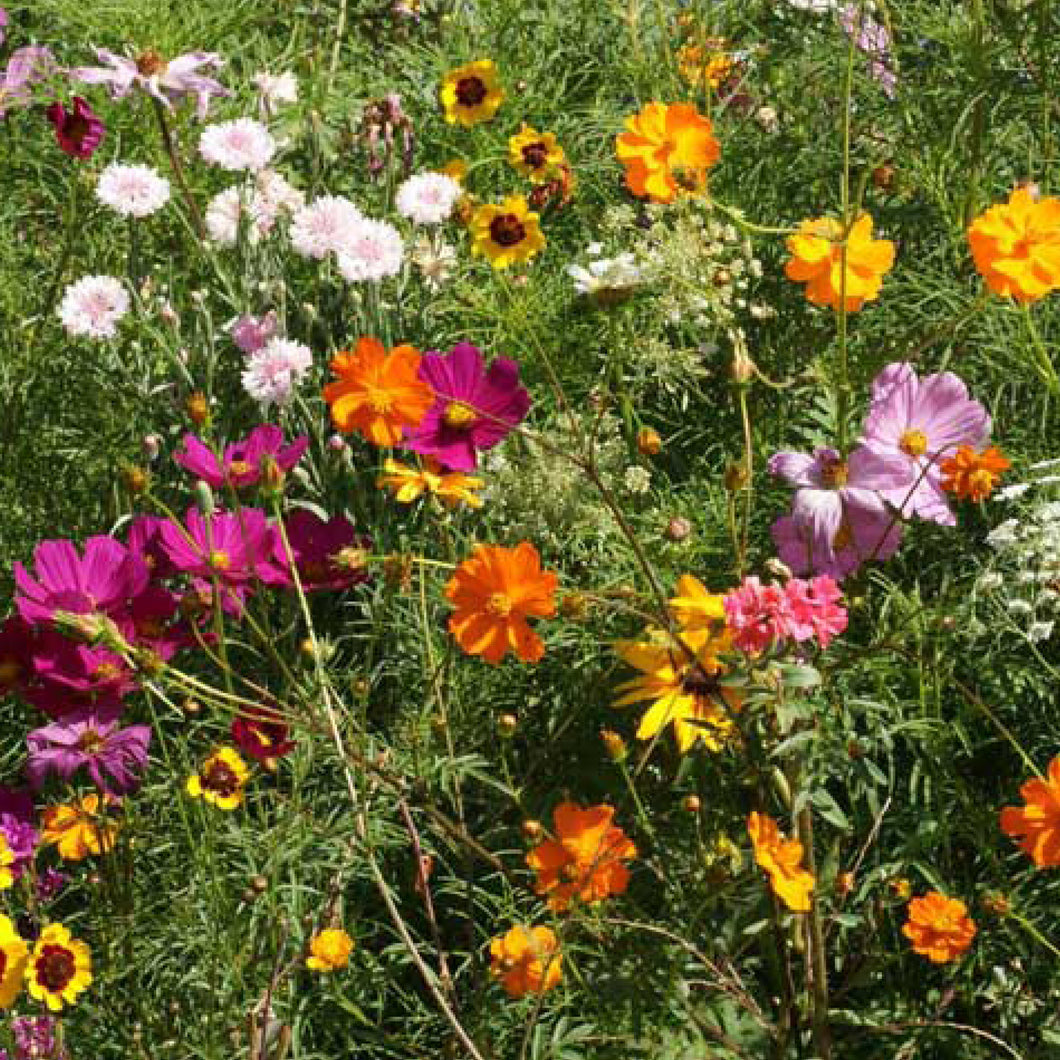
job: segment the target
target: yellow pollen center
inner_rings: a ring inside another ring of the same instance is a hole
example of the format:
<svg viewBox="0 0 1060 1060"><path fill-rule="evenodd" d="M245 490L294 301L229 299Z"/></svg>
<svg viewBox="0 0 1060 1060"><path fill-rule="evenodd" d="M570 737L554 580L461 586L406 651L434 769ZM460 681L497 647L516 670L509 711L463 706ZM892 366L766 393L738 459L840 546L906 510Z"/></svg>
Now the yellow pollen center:
<svg viewBox="0 0 1060 1060"><path fill-rule="evenodd" d="M844 518L841 522L833 540L833 550L838 551L854 545L854 536L849 521Z"/></svg>
<svg viewBox="0 0 1060 1060"><path fill-rule="evenodd" d="M210 553L208 561L210 567L216 570L228 570L231 566L231 560L227 552L220 550L215 550Z"/></svg>
<svg viewBox="0 0 1060 1060"><path fill-rule="evenodd" d="M491 594L486 604L486 610L489 614L499 618L507 618L511 613L513 605L511 599L504 593L498 592Z"/></svg>
<svg viewBox="0 0 1060 1060"><path fill-rule="evenodd" d="M848 469L846 463L841 460L837 460L827 464L822 469L821 476L825 485L834 488L840 488L846 485L848 480Z"/></svg>
<svg viewBox="0 0 1060 1060"><path fill-rule="evenodd" d="M920 457L927 451L928 441L926 434L919 430L907 430L900 436L899 447L903 452L912 457Z"/></svg>
<svg viewBox="0 0 1060 1060"><path fill-rule="evenodd" d="M251 473L252 469L250 464L245 461L238 460L232 462L229 466L229 474L232 476L242 476Z"/></svg>
<svg viewBox="0 0 1060 1060"><path fill-rule="evenodd" d="M478 418L476 412L466 403L459 401L455 401L448 404L443 415L444 423L451 428L461 429L470 426Z"/></svg>
<svg viewBox="0 0 1060 1060"><path fill-rule="evenodd" d="M94 730L90 729L83 733L77 742L78 749L87 754L92 754L96 753L103 747L105 742L102 736Z"/></svg>
<svg viewBox="0 0 1060 1060"><path fill-rule="evenodd" d="M107 683L112 682L118 678L121 672L118 666L112 663L103 663L94 669L92 676L94 680L99 683Z"/></svg>
<svg viewBox="0 0 1060 1060"><path fill-rule="evenodd" d="M369 388L366 399L368 405L372 411L378 414L385 414L391 411L394 403L392 394L385 390L380 388Z"/></svg>

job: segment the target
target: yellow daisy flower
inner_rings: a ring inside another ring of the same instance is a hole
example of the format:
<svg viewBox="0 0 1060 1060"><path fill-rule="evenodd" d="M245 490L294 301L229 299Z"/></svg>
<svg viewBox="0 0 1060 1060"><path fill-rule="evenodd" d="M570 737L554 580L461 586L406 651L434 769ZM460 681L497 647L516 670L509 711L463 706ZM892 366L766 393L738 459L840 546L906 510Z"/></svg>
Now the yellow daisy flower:
<svg viewBox="0 0 1060 1060"><path fill-rule="evenodd" d="M0 1008L6 1009L12 1005L22 986L28 951L27 943L19 936L11 919L0 914Z"/></svg>
<svg viewBox="0 0 1060 1060"><path fill-rule="evenodd" d="M219 809L230 810L237 808L243 801L245 786L249 777L249 769L238 753L233 748L223 747L213 752L205 762L199 772L188 777L185 785L187 793L193 797L201 797Z"/></svg>
<svg viewBox="0 0 1060 1060"><path fill-rule="evenodd" d="M682 634L704 630L711 631L720 636L724 636L721 630L726 620L723 595L710 593L700 581L691 575L683 575L677 582L677 594L668 601L670 613L682 630ZM719 639L715 644L715 651L720 652L730 648L727 639L723 645Z"/></svg>
<svg viewBox="0 0 1060 1060"><path fill-rule="evenodd" d="M332 928L319 932L310 942L310 955L306 960L307 967L313 971L328 972L346 967L354 946L353 940L344 930Z"/></svg>
<svg viewBox="0 0 1060 1060"><path fill-rule="evenodd" d="M505 268L515 263L527 262L545 247L546 242L539 225L539 215L529 209L525 196L517 195L506 198L500 205L490 204L480 206L473 215L470 224L473 253L485 256L494 268Z"/></svg>
<svg viewBox="0 0 1060 1060"><path fill-rule="evenodd" d="M389 457L384 464L384 474L377 480L378 487L391 489L398 503L410 504L425 493L434 494L449 507L454 508L463 502L473 508L481 508L484 502L474 491L485 487L485 480L458 472L447 472L434 459L427 458L422 468L411 467Z"/></svg>
<svg viewBox="0 0 1060 1060"><path fill-rule="evenodd" d="M553 179L558 168L565 160L565 153L557 143L554 135L550 133L542 134L524 123L518 133L509 138L509 161L519 173L530 178L533 184L543 184Z"/></svg>
<svg viewBox="0 0 1060 1060"><path fill-rule="evenodd" d="M92 982L90 950L86 944L71 937L69 930L60 924L50 924L44 930L35 945L25 970L25 977L29 992L34 999L44 1002L51 1011L58 1012L67 1004L71 1004Z"/></svg>
<svg viewBox="0 0 1060 1060"><path fill-rule="evenodd" d="M454 69L444 76L440 94L446 121L450 124L458 123L464 126L471 126L492 119L505 98L493 60L479 60Z"/></svg>

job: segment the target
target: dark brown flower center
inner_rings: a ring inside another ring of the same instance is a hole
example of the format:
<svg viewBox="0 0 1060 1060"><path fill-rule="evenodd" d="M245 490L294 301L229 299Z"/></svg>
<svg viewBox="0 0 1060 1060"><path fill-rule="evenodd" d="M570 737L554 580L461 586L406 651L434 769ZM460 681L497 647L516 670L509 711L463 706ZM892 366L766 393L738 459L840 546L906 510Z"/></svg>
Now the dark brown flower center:
<svg viewBox="0 0 1060 1060"><path fill-rule="evenodd" d="M510 247L516 245L525 239L526 235L525 227L517 216L513 214L501 214L494 218L490 224L489 230L492 241L497 245L503 247Z"/></svg>
<svg viewBox="0 0 1060 1060"><path fill-rule="evenodd" d="M162 73L168 68L168 62L157 50L149 49L140 55L136 60L137 72L144 77L151 77Z"/></svg>
<svg viewBox="0 0 1060 1060"><path fill-rule="evenodd" d="M240 785L238 776L227 764L221 761L210 762L201 777L201 782L203 787L223 797L230 797L238 792Z"/></svg>
<svg viewBox="0 0 1060 1060"><path fill-rule="evenodd" d="M74 954L63 946L55 945L45 945L35 964L36 976L41 985L50 993L59 993L66 988L75 976L76 968Z"/></svg>
<svg viewBox="0 0 1060 1060"><path fill-rule="evenodd" d="M705 697L717 693L720 688L716 677L707 673L700 665L696 664L689 667L682 676L681 687L684 693L699 697Z"/></svg>
<svg viewBox="0 0 1060 1060"><path fill-rule="evenodd" d="M461 106L472 107L479 105L487 96L488 90L484 82L478 77L472 76L460 79L456 86L456 97Z"/></svg>
<svg viewBox="0 0 1060 1060"><path fill-rule="evenodd" d="M541 141L525 145L522 149L522 156L527 165L535 169L541 168L546 163L548 155L547 146Z"/></svg>
<svg viewBox="0 0 1060 1060"><path fill-rule="evenodd" d="M74 142L80 145L89 132L90 128L88 121L80 115L72 114L65 119L63 123L63 131L64 135Z"/></svg>

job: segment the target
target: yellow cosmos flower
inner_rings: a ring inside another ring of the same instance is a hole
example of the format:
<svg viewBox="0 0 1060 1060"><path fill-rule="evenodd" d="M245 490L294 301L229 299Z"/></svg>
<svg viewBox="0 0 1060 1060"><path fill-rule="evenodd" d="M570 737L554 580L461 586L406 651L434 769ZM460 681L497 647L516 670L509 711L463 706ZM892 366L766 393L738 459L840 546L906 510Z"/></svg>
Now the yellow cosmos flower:
<svg viewBox="0 0 1060 1060"><path fill-rule="evenodd" d="M92 982L90 950L86 944L71 937L70 932L61 924L50 924L44 930L35 945L25 971L25 978L31 996L45 1003L51 1011L58 1012L67 1004L71 1004Z"/></svg>
<svg viewBox="0 0 1060 1060"><path fill-rule="evenodd" d="M432 459L427 457L422 468L417 468L403 464L393 459L386 459L384 466L385 473L377 481L378 487L391 489L398 503L410 504L425 493L433 494L449 507L454 508L463 503L473 508L481 508L484 502L474 491L484 488L486 480L457 472L448 472Z"/></svg>
<svg viewBox="0 0 1060 1060"><path fill-rule="evenodd" d="M480 206L473 215L470 224L473 254L485 256L494 268L506 268L515 263L527 262L545 247L546 242L539 225L539 215L529 209L525 196L510 196L497 206L493 204Z"/></svg>
<svg viewBox="0 0 1060 1060"><path fill-rule="evenodd" d="M207 802L223 810L236 809L243 801L245 786L249 777L249 769L238 753L233 748L223 747L211 754L198 773L191 775L185 785L187 793L193 797L202 797Z"/></svg>
<svg viewBox="0 0 1060 1060"><path fill-rule="evenodd" d="M344 930L331 928L320 932L310 942L310 955L306 961L307 967L314 971L329 972L346 967L354 946L353 940Z"/></svg>
<svg viewBox="0 0 1060 1060"><path fill-rule="evenodd" d="M444 76L440 94L446 121L450 124L458 123L464 126L470 126L493 119L504 98L495 65L492 60L479 60L454 69Z"/></svg>
<svg viewBox="0 0 1060 1060"><path fill-rule="evenodd" d="M624 641L616 644L616 651L626 663L640 671L639 675L617 687L620 697L612 704L617 707L639 702L653 701L641 719L636 736L642 740L654 739L667 725L672 724L680 753L685 753L699 740L708 751L719 751L735 734L736 727L732 715L742 706L742 698L736 690L719 683L724 670L716 655L728 646L727 635L715 636L708 629L681 634L686 646L692 650L692 656L661 631L651 632L649 640L640 642Z"/></svg>
<svg viewBox="0 0 1060 1060"><path fill-rule="evenodd" d="M119 829L118 822L107 819L101 810L99 796L92 794L72 803L47 808L44 813L42 836L44 842L57 844L59 855L65 860L82 860L90 854L108 853L113 849Z"/></svg>
<svg viewBox="0 0 1060 1060"><path fill-rule="evenodd" d="M542 134L524 123L518 133L509 138L509 161L519 173L530 178L533 184L543 184L553 179L559 166L565 161L565 153L557 143L554 135L550 133Z"/></svg>
<svg viewBox="0 0 1060 1060"><path fill-rule="evenodd" d="M10 1007L19 993L22 985L28 952L27 943L19 936L11 919L0 914L0 1008L5 1009Z"/></svg>

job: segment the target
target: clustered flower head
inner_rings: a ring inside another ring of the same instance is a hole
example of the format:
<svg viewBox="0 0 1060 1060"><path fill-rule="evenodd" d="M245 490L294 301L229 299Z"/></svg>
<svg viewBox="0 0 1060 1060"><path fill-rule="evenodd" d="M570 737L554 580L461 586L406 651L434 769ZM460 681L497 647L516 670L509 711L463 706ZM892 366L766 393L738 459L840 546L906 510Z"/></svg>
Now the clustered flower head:
<svg viewBox="0 0 1060 1060"><path fill-rule="evenodd" d="M352 938L342 928L328 928L314 935L309 944L309 955L306 960L306 966L311 970L318 972L332 972L346 967L354 947Z"/></svg>
<svg viewBox="0 0 1060 1060"><path fill-rule="evenodd" d="M58 307L59 319L70 336L108 339L116 336L118 322L126 315L130 306L130 297L121 281L114 277L102 275L84 277L67 287Z"/></svg>
<svg viewBox="0 0 1060 1060"><path fill-rule="evenodd" d="M160 176L156 170L149 166L121 164L116 163L107 167L100 175L96 189L96 198L120 215L140 219L154 214L168 202L170 197L170 186L168 180Z"/></svg>
<svg viewBox="0 0 1060 1060"><path fill-rule="evenodd" d="M814 640L822 649L827 647L833 638L846 630L848 618L845 608L841 605L842 593L835 580L827 575L821 575L808 580L793 577L781 585L764 585L754 576L746 577L740 587L727 594L724 599L725 617L732 634L733 645L740 650L755 653L783 648L787 642L802 643Z"/></svg>

